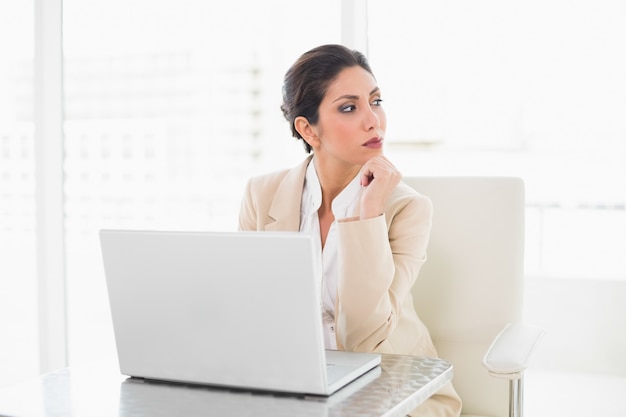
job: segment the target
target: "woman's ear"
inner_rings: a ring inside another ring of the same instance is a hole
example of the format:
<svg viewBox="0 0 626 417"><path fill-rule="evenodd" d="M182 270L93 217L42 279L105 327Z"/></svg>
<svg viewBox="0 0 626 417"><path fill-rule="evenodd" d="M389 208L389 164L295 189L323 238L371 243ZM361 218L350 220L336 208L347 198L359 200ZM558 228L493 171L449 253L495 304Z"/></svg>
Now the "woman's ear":
<svg viewBox="0 0 626 417"><path fill-rule="evenodd" d="M294 121L294 125L297 131L302 137L312 148L316 148L319 142L319 138L317 134L317 129L312 125L308 121L304 116L298 116Z"/></svg>

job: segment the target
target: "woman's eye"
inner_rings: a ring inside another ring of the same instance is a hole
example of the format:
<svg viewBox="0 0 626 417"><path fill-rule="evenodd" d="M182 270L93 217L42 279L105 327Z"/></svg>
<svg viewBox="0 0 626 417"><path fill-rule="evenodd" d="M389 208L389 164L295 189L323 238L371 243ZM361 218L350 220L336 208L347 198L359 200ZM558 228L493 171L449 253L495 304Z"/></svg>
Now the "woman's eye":
<svg viewBox="0 0 626 417"><path fill-rule="evenodd" d="M355 106L353 105L345 105L340 108L340 111L345 113L352 112L355 110Z"/></svg>
<svg viewBox="0 0 626 417"><path fill-rule="evenodd" d="M381 106L383 102L384 101L380 98L373 100L372 104L375 106Z"/></svg>

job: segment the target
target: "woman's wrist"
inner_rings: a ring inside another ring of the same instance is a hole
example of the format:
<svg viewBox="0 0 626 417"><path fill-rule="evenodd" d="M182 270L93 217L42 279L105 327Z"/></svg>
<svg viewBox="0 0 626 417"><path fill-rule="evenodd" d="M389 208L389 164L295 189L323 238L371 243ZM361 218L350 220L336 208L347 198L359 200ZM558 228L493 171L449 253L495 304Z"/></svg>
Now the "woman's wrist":
<svg viewBox="0 0 626 417"><path fill-rule="evenodd" d="M361 212L360 217L359 215L360 220L365 220L381 216L383 214L382 211L373 211L371 212Z"/></svg>
<svg viewBox="0 0 626 417"><path fill-rule="evenodd" d="M372 218L377 217L383 214L383 209L376 204L370 204L368 205L362 204L359 211L359 217L363 220Z"/></svg>

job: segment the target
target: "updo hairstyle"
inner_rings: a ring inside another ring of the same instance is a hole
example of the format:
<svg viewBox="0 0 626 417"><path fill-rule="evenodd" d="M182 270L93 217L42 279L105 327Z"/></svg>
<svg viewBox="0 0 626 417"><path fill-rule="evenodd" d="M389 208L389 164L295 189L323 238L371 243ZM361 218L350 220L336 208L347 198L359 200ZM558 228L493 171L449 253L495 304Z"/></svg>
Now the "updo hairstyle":
<svg viewBox="0 0 626 417"><path fill-rule="evenodd" d="M284 117L290 124L293 137L297 139L302 139L306 152L310 153L313 149L302 137L295 127L295 119L300 116L305 117L311 125L317 125L319 117L319 107L331 82L335 80L343 69L358 65L373 75L367 59L362 53L337 44L329 44L317 47L306 52L289 68L284 77L284 82L282 90L283 100L281 107Z"/></svg>

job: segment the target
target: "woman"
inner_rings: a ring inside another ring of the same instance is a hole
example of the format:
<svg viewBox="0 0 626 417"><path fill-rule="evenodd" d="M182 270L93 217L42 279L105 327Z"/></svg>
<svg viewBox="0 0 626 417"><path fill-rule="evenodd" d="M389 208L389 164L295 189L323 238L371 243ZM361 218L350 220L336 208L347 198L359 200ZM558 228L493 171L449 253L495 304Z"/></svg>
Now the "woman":
<svg viewBox="0 0 626 417"><path fill-rule="evenodd" d="M282 112L291 125L292 135L302 141L309 157L295 168L253 178L248 183L242 204L239 222L239 230L274 230L311 232L317 243L323 270L322 293L326 349L437 356L428 331L415 312L410 291L425 260L431 224L432 202L401 182L401 174L383 154L386 123L380 91L367 60L362 54L339 45L322 45L303 54L286 73L284 81ZM411 414L415 416L455 416L460 414L461 400L449 384Z"/></svg>

